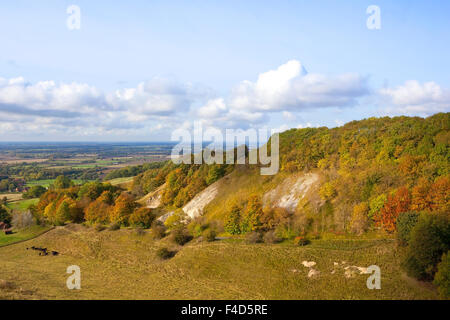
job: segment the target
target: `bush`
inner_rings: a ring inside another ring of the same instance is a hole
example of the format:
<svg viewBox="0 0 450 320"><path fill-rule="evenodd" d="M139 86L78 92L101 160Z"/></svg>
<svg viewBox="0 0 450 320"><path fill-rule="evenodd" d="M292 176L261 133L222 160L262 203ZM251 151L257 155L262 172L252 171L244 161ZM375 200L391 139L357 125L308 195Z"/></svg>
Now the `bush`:
<svg viewBox="0 0 450 320"><path fill-rule="evenodd" d="M169 229L175 229L180 227L184 225L184 223L187 219L187 217L185 213L181 210L178 210L167 218L164 223L165 226Z"/></svg>
<svg viewBox="0 0 450 320"><path fill-rule="evenodd" d="M120 229L121 227L119 223L112 223L114 224L110 225L109 230L111 231L115 231Z"/></svg>
<svg viewBox="0 0 450 320"><path fill-rule="evenodd" d="M152 212L152 210L148 208L143 207L135 210L133 214L129 217L129 222L130 224L135 226L139 226L143 228L150 228L151 225L155 218L155 216Z"/></svg>
<svg viewBox="0 0 450 320"><path fill-rule="evenodd" d="M202 235L209 226L206 222L205 222L203 217L197 217L189 223L187 227L189 231L194 237L198 237Z"/></svg>
<svg viewBox="0 0 450 320"><path fill-rule="evenodd" d="M272 230L265 233L263 238L265 243L272 244L278 243L281 242L281 238L280 238L276 235L275 231Z"/></svg>
<svg viewBox="0 0 450 320"><path fill-rule="evenodd" d="M247 235L246 240L247 243L252 244L261 243L263 239L262 234L257 232L252 232Z"/></svg>
<svg viewBox="0 0 450 320"><path fill-rule="evenodd" d="M192 240L192 236L188 233L186 229L182 228L178 228L172 231L172 240L177 244L182 246L191 240Z"/></svg>
<svg viewBox="0 0 450 320"><path fill-rule="evenodd" d="M449 252L443 254L441 261L438 265L437 270L438 270L435 275L434 280L434 284L438 286L438 290L441 297L445 299L446 299L450 298L450 251L447 251Z"/></svg>
<svg viewBox="0 0 450 320"><path fill-rule="evenodd" d="M13 215L12 222L11 221L12 226L16 229L21 229L29 227L35 224L34 218L30 212L26 212L22 213L17 213Z"/></svg>
<svg viewBox="0 0 450 320"><path fill-rule="evenodd" d="M157 250L157 256L162 259L164 260L172 258L175 254L176 252L168 250L168 249L164 247Z"/></svg>
<svg viewBox="0 0 450 320"><path fill-rule="evenodd" d="M11 220L11 217L7 210L1 205L0 206L0 222L3 222L7 224L10 224Z"/></svg>
<svg viewBox="0 0 450 320"><path fill-rule="evenodd" d="M155 221L152 225L151 229L153 238L157 239L161 239L165 237L166 233L166 229L164 225L159 221Z"/></svg>
<svg viewBox="0 0 450 320"><path fill-rule="evenodd" d="M417 223L411 232L408 249L403 265L409 275L421 280L432 280L437 270L437 266L443 254L449 250L450 240L450 221L448 213L422 213Z"/></svg>
<svg viewBox="0 0 450 320"><path fill-rule="evenodd" d="M310 240L303 236L298 236L294 238L294 244L301 246L304 246L309 244L310 242Z"/></svg>
<svg viewBox="0 0 450 320"><path fill-rule="evenodd" d="M95 230L99 232L100 232L106 229L106 226L102 224L96 224L94 227Z"/></svg>
<svg viewBox="0 0 450 320"><path fill-rule="evenodd" d="M208 242L212 242L215 241L216 237L216 231L213 229L208 229L204 231L203 236L204 240Z"/></svg>
<svg viewBox="0 0 450 320"><path fill-rule="evenodd" d="M412 211L408 212L401 213L397 219L396 223L397 231L397 239L400 245L407 245L409 241L410 237L411 231L416 224L417 224L419 217L420 214L416 212Z"/></svg>

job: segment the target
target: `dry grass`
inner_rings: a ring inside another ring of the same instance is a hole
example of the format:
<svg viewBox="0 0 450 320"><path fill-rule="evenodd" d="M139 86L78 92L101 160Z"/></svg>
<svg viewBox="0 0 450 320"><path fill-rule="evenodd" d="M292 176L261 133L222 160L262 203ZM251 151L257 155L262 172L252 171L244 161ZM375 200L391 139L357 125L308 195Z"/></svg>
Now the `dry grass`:
<svg viewBox="0 0 450 320"><path fill-rule="evenodd" d="M0 199L4 199L2 198L6 197L8 202L12 202L22 200L22 193L12 193L6 194L0 194Z"/></svg>
<svg viewBox="0 0 450 320"><path fill-rule="evenodd" d="M314 246L298 247L288 244L279 245L247 244L235 240L206 243L193 242L181 247L176 246L165 239L159 241L153 240L151 234L138 235L132 230L104 231L99 233L92 229L77 224L57 228L36 239L0 249L0 261L1 279L12 284L14 288L0 289L0 299L436 299L435 293L425 288L416 286L402 278L395 244L388 241L372 242L371 246L351 247L346 243L342 248L336 243L329 249ZM379 265L382 271L382 290L367 290L366 285L367 275L357 275L353 278L345 278L341 269L332 274L334 261L344 261L352 265L360 266ZM68 290L65 285L67 277L66 270L69 265L80 265L82 279L82 290ZM60 252L60 256L39 256L35 251L25 250L32 245L45 247ZM314 279L307 278L308 270L302 264L303 260L316 261L320 275ZM179 252L170 260L161 260L156 253L161 246Z"/></svg>

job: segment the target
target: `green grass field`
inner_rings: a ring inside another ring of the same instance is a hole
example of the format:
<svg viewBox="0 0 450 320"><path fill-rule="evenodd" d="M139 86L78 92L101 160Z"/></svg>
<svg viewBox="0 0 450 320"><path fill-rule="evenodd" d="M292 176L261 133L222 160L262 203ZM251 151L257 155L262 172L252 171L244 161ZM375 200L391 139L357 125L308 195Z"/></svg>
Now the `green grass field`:
<svg viewBox="0 0 450 320"><path fill-rule="evenodd" d="M7 203L6 207L14 211L20 211L22 212L27 210L29 206L33 204L37 204L39 201L38 197L34 199L29 199L23 200Z"/></svg>
<svg viewBox="0 0 450 320"><path fill-rule="evenodd" d="M79 225L71 225L64 227L59 227L33 240L0 248L0 279L9 283L8 289L0 289L0 299L437 299L434 289L421 285L405 277L399 265L400 253L393 241L367 240L362 242L348 241L336 241L326 245L326 241L313 242L310 246L300 247L287 243L281 245L249 244L239 241L192 242L182 247L171 244L168 239L154 241L148 232L144 235L138 235L135 230L126 229L98 232L93 229ZM381 268L381 290L369 290L366 285L368 274L355 274L351 277L345 277L345 266L367 267L375 264ZM66 286L67 275L66 268L77 264L81 269L81 290L68 290ZM156 255L157 249L163 246L179 251L172 259L161 261ZM33 245L40 246L60 252L60 256L39 256L36 252L25 249ZM303 265L302 261L314 261L318 276L308 277L309 269Z"/></svg>
<svg viewBox="0 0 450 320"><path fill-rule="evenodd" d="M55 179L45 179L41 180L36 180L28 181L26 185L30 187L33 186L40 185L47 188L54 183ZM82 184L83 182L83 180L75 179L76 180L71 180L76 184Z"/></svg>
<svg viewBox="0 0 450 320"><path fill-rule="evenodd" d="M51 229L51 227L45 226L32 226L32 227L17 231L14 231L14 233L9 235L6 235L2 232L0 232L0 247L29 239L37 236Z"/></svg>
<svg viewBox="0 0 450 320"><path fill-rule="evenodd" d="M107 182L111 183L113 185L119 185L124 183L128 183L132 181L133 181L134 177L121 177L123 178L118 178L106 181Z"/></svg>

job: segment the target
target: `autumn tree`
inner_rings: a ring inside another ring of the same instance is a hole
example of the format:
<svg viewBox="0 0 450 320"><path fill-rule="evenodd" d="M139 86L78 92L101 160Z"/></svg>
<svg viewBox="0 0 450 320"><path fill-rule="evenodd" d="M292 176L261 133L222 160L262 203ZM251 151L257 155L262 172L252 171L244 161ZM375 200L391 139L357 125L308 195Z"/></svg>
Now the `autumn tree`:
<svg viewBox="0 0 450 320"><path fill-rule="evenodd" d="M416 211L431 211L432 207L432 200L430 195L431 183L426 179L420 179L417 185L412 189L411 194L412 199L411 202L411 210Z"/></svg>
<svg viewBox="0 0 450 320"><path fill-rule="evenodd" d="M368 219L369 207L367 203L368 202L363 202L359 204L358 204L353 207L353 213L350 222L350 227L351 231L359 235L365 232L368 228Z"/></svg>
<svg viewBox="0 0 450 320"><path fill-rule="evenodd" d="M149 208L141 207L142 208L137 208L129 218L129 222L131 225L138 226L145 228L149 228L156 217Z"/></svg>
<svg viewBox="0 0 450 320"><path fill-rule="evenodd" d="M382 226L384 230L390 233L394 232L396 229L396 222L397 218L400 213L409 211L409 209L411 202L409 191L406 187L402 187L397 190L394 196L388 195L387 201L382 209L381 208L378 224Z"/></svg>
<svg viewBox="0 0 450 320"><path fill-rule="evenodd" d="M136 207L136 204L133 197L127 192L124 192L116 199L114 208L111 212L110 217L110 221L114 223L118 223L123 225L127 225L129 216L131 215Z"/></svg>
<svg viewBox="0 0 450 320"><path fill-rule="evenodd" d="M259 231L262 227L261 218L263 214L261 198L256 195L251 195L248 200L247 205L245 209L241 225L241 231L245 232L254 231Z"/></svg>

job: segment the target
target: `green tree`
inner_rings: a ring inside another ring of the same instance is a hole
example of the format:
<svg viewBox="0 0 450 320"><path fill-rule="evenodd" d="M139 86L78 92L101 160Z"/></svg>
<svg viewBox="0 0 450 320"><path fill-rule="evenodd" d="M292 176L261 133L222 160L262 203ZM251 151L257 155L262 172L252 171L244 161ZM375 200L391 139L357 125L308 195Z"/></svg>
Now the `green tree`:
<svg viewBox="0 0 450 320"><path fill-rule="evenodd" d="M446 299L450 298L450 251L448 252L443 254L441 261L437 267L438 271L436 272L434 280L434 284L438 286L438 290L441 297L445 299Z"/></svg>
<svg viewBox="0 0 450 320"><path fill-rule="evenodd" d="M73 184L73 183L69 178L62 175L56 178L53 184L53 188L56 189L66 189L74 185Z"/></svg>
<svg viewBox="0 0 450 320"><path fill-rule="evenodd" d="M70 208L69 203L65 200L63 200L59 206L56 212L55 219L54 217L53 223L57 224L58 225L63 225L66 221L70 219Z"/></svg>
<svg viewBox="0 0 450 320"><path fill-rule="evenodd" d="M230 212L229 212L227 220L225 226L225 230L229 233L234 235L242 233L241 232L240 226L241 222L241 209L237 204L233 205Z"/></svg>
<svg viewBox="0 0 450 320"><path fill-rule="evenodd" d="M446 213L422 213L417 223L413 229L412 229L407 253L403 265L406 269L409 275L422 280L432 280L437 269L437 266L443 254L449 250L450 242L450 216Z"/></svg>
<svg viewBox="0 0 450 320"><path fill-rule="evenodd" d="M0 206L0 222L3 222L7 224L10 224L11 220L11 217L7 210L1 205Z"/></svg>
<svg viewBox="0 0 450 320"><path fill-rule="evenodd" d="M396 222L397 234L397 238L398 242L402 245L407 245L410 239L410 237L411 231L417 223L420 215L419 213L413 211L409 211L409 212L400 213L399 217L398 217Z"/></svg>
<svg viewBox="0 0 450 320"><path fill-rule="evenodd" d="M225 170L224 166L216 164L214 164L209 167L209 169L208 174L206 178L206 183L209 185L220 179L225 174Z"/></svg>
<svg viewBox="0 0 450 320"><path fill-rule="evenodd" d="M24 193L22 197L25 199L39 198L40 197L48 190L44 187L39 185L35 186L32 186L28 191Z"/></svg>

